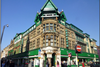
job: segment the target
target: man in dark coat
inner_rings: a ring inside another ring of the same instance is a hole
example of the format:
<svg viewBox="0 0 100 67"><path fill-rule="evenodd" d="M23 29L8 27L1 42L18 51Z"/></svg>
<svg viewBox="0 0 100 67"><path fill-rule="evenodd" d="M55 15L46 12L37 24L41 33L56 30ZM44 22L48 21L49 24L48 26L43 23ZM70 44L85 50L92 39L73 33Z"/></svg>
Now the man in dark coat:
<svg viewBox="0 0 100 67"><path fill-rule="evenodd" d="M65 60L64 67L67 67L67 62Z"/></svg>

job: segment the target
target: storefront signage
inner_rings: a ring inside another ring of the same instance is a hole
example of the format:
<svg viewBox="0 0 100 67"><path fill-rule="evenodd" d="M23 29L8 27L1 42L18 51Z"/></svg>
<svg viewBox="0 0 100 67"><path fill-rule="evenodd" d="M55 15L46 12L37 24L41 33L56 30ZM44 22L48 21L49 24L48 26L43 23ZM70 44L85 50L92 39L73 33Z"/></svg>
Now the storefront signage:
<svg viewBox="0 0 100 67"><path fill-rule="evenodd" d="M47 54L47 58L52 58L52 54Z"/></svg>
<svg viewBox="0 0 100 67"><path fill-rule="evenodd" d="M41 56L41 50L38 50L38 58L42 57Z"/></svg>
<svg viewBox="0 0 100 67"><path fill-rule="evenodd" d="M60 22L65 25L65 22L61 20Z"/></svg>
<svg viewBox="0 0 100 67"><path fill-rule="evenodd" d="M21 40L22 36L20 35L14 40L14 44L15 44Z"/></svg>
<svg viewBox="0 0 100 67"><path fill-rule="evenodd" d="M23 34L24 37L26 35L34 29L36 28L36 25L35 25L32 27Z"/></svg>
<svg viewBox="0 0 100 67"><path fill-rule="evenodd" d="M39 22L41 21L37 22L37 25L41 23Z"/></svg>

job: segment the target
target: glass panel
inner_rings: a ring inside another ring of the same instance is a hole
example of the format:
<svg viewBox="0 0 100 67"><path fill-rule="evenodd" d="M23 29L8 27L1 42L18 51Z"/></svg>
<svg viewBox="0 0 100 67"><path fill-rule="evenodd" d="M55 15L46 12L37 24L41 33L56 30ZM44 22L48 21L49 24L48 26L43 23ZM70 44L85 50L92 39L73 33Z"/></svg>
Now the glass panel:
<svg viewBox="0 0 100 67"><path fill-rule="evenodd" d="M48 43L46 43L46 46L48 46Z"/></svg>
<svg viewBox="0 0 100 67"><path fill-rule="evenodd" d="M56 31L56 28L53 30Z"/></svg>
<svg viewBox="0 0 100 67"><path fill-rule="evenodd" d="M45 46L45 44L42 45Z"/></svg>
<svg viewBox="0 0 100 67"><path fill-rule="evenodd" d="M49 30L49 27L46 27L46 30Z"/></svg>
<svg viewBox="0 0 100 67"><path fill-rule="evenodd" d="M45 27L45 24L43 24L43 27Z"/></svg>
<svg viewBox="0 0 100 67"><path fill-rule="evenodd" d="M49 24L46 24L46 26L49 26Z"/></svg>
<svg viewBox="0 0 100 67"><path fill-rule="evenodd" d="M46 35L46 38L48 38L48 35Z"/></svg>
<svg viewBox="0 0 100 67"><path fill-rule="evenodd" d="M54 27L56 27L56 24L54 24Z"/></svg>
<svg viewBox="0 0 100 67"><path fill-rule="evenodd" d="M54 46L56 46L56 43L54 43Z"/></svg>
<svg viewBox="0 0 100 67"><path fill-rule="evenodd" d="M48 39L46 39L46 42L48 42Z"/></svg>
<svg viewBox="0 0 100 67"><path fill-rule="evenodd" d="M54 36L54 39L56 39L56 36Z"/></svg>
<svg viewBox="0 0 100 67"><path fill-rule="evenodd" d="M53 38L53 35L51 35L51 38Z"/></svg>
<svg viewBox="0 0 100 67"><path fill-rule="evenodd" d="M51 42L53 42L53 39L51 39Z"/></svg>
<svg viewBox="0 0 100 67"><path fill-rule="evenodd" d="M50 30L53 30L53 25L51 28L50 26Z"/></svg>
<svg viewBox="0 0 100 67"><path fill-rule="evenodd" d="M53 43L51 43L51 46L53 46Z"/></svg>
<svg viewBox="0 0 100 67"><path fill-rule="evenodd" d="M53 23L50 23L50 26L53 26Z"/></svg>
<svg viewBox="0 0 100 67"><path fill-rule="evenodd" d="M43 28L43 31L45 31L45 28Z"/></svg>

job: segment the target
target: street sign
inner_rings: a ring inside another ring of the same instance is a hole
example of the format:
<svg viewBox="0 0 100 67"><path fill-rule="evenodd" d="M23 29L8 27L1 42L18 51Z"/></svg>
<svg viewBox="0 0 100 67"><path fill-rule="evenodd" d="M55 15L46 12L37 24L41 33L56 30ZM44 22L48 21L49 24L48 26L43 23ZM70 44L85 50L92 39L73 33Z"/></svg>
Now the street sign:
<svg viewBox="0 0 100 67"><path fill-rule="evenodd" d="M80 45L76 45L75 48L75 52L78 53L82 53L82 49Z"/></svg>
<svg viewBox="0 0 100 67"><path fill-rule="evenodd" d="M79 45L78 44L76 48L78 52L81 52L81 46Z"/></svg>
<svg viewBox="0 0 100 67"><path fill-rule="evenodd" d="M38 58L41 58L41 50L39 50L38 53Z"/></svg>
<svg viewBox="0 0 100 67"><path fill-rule="evenodd" d="M70 54L69 52L68 57L71 57L71 53Z"/></svg>

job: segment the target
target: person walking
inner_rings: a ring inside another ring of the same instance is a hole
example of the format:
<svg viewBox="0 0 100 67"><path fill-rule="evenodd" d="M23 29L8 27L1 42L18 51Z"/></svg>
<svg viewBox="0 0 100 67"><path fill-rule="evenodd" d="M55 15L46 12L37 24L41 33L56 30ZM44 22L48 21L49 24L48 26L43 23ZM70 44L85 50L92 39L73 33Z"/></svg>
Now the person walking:
<svg viewBox="0 0 100 67"><path fill-rule="evenodd" d="M63 61L61 61L61 67L64 67Z"/></svg>
<svg viewBox="0 0 100 67"><path fill-rule="evenodd" d="M34 67L34 58L32 62L32 67Z"/></svg>
<svg viewBox="0 0 100 67"><path fill-rule="evenodd" d="M47 59L46 66L47 67L49 67L49 63Z"/></svg>
<svg viewBox="0 0 100 67"><path fill-rule="evenodd" d="M2 67L6 67L5 62L4 60L2 63Z"/></svg>
<svg viewBox="0 0 100 67"><path fill-rule="evenodd" d="M57 60L57 67L59 67L59 62Z"/></svg>
<svg viewBox="0 0 100 67"><path fill-rule="evenodd" d="M65 67L67 67L67 61L65 61L64 66Z"/></svg>

